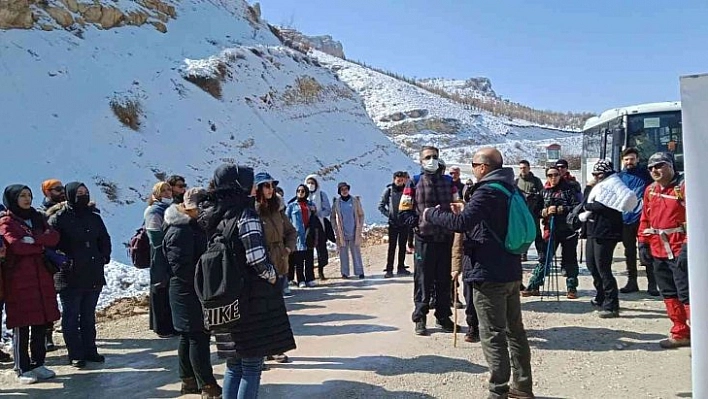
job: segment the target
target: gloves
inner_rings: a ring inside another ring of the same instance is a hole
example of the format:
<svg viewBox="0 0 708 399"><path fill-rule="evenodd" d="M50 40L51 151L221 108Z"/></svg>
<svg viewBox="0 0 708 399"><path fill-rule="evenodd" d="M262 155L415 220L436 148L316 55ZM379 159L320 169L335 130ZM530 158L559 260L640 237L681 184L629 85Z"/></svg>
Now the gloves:
<svg viewBox="0 0 708 399"><path fill-rule="evenodd" d="M650 251L649 244L640 242L638 245L638 251L640 263L642 265L648 266L652 266L653 262L653 258Z"/></svg>

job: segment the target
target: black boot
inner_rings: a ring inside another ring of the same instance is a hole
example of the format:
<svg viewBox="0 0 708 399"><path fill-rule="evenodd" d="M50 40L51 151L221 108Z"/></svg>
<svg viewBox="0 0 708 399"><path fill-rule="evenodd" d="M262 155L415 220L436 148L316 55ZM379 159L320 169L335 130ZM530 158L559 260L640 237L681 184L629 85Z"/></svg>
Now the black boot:
<svg viewBox="0 0 708 399"><path fill-rule="evenodd" d="M326 278L323 271L323 268L318 268L318 276L319 280L323 280L322 281L326 280Z"/></svg>
<svg viewBox="0 0 708 399"><path fill-rule="evenodd" d="M619 291L624 294L636 292L640 291L639 290L636 277L632 278L630 277L625 287L621 288Z"/></svg>
<svg viewBox="0 0 708 399"><path fill-rule="evenodd" d="M660 293L657 287L656 279L655 279L653 266L648 266L646 267L646 271L648 282L648 286L647 291L648 295L655 297L660 296Z"/></svg>

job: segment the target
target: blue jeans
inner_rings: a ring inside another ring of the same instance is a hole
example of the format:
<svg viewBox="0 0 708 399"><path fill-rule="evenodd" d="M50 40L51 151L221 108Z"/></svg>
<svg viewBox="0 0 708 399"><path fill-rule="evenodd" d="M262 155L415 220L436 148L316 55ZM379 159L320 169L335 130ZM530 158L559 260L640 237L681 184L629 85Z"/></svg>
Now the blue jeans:
<svg viewBox="0 0 708 399"><path fill-rule="evenodd" d="M96 342L95 311L102 287L97 289L65 289L59 293L62 306L62 331L68 352L68 356L70 360L83 360L97 354Z"/></svg>
<svg viewBox="0 0 708 399"><path fill-rule="evenodd" d="M256 358L228 358L226 362L226 368L223 385L223 399L257 399L263 362L263 357Z"/></svg>

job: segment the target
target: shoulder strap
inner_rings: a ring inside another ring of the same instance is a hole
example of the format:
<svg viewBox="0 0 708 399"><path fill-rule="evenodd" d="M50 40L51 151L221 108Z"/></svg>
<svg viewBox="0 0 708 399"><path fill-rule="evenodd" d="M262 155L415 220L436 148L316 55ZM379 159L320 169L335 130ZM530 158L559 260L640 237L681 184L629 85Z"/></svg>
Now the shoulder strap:
<svg viewBox="0 0 708 399"><path fill-rule="evenodd" d="M503 192L503 193L509 197L511 197L512 193L505 187L500 183L495 182L487 184L491 187Z"/></svg>

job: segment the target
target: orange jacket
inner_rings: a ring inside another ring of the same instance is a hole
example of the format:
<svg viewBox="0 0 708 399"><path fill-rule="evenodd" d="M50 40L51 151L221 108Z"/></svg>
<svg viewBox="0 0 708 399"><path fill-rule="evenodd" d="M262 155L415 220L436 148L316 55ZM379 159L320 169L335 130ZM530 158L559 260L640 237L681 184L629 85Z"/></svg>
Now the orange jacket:
<svg viewBox="0 0 708 399"><path fill-rule="evenodd" d="M677 175L666 188L655 182L648 186L644 194L644 202L638 232L638 242L649 244L652 256L665 259L674 259L679 253L683 244L687 242L686 227L685 188L683 178Z"/></svg>

